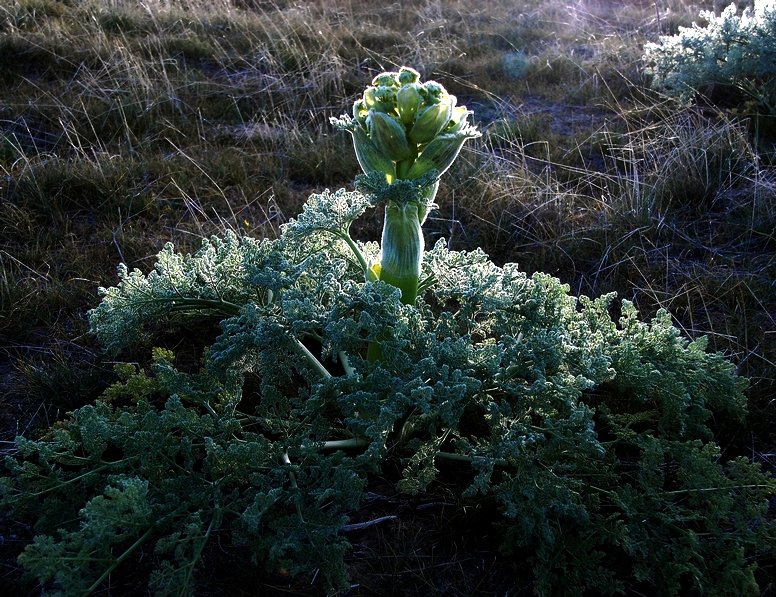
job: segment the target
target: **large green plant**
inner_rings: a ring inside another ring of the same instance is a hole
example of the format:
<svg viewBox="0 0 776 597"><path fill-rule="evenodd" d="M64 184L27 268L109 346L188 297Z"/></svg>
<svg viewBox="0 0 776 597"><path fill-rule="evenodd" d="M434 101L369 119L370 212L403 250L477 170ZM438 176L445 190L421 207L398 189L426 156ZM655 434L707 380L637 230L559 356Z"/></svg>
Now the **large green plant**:
<svg viewBox="0 0 776 597"><path fill-rule="evenodd" d="M197 254L181 256L168 244L150 274L119 268L120 281L90 314L93 330L107 349L117 354L153 323L169 317L190 328L209 316L220 319L220 328L195 371L176 369L172 352L157 349L150 371L119 365L120 380L94 404L78 409L38 439L19 438L6 459L0 490L4 506L34 523L36 537L18 559L46 592L79 595L101 588L113 573L144 554L150 589L159 594L191 594L213 536L237 546L245 564L300 573L318 569L330 588L347 588L347 541L342 532L373 474L389 459L403 463L397 488L410 494L435 490L443 461L468 473L449 480L461 504L482 503L492 509L505 553L514 555L515 574L532 574L535 594L616 593L628 587L648 593L756 594L753 563L773 538L773 526L764 518L774 482L746 459L723 459L710 426L713 416L740 422L745 410L744 383L722 356L705 352L704 341L687 342L663 312L650 323L641 322L631 304L573 297L559 280L539 273L529 277L514 264L497 267L482 251L456 252L440 241L430 251L419 250L418 291L411 302L402 284L381 277L379 245L352 240L350 223L378 204L421 205L445 165L439 163L416 179L395 179L383 170L361 179L360 190L315 193L276 240L255 240L230 234L205 240ZM416 235L394 237L387 222L382 247L416 242ZM375 129L371 151L386 151Z"/></svg>

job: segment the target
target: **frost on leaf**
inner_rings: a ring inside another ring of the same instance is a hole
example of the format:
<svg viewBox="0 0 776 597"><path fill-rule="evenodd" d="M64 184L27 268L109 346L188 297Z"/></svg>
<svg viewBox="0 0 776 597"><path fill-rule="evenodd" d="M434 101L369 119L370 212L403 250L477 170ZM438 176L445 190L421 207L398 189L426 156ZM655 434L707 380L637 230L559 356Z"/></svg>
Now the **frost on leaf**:
<svg viewBox="0 0 776 597"><path fill-rule="evenodd" d="M216 236L203 240L201 248L194 254L183 255L175 251L172 244L168 242L158 255L154 270L146 275L137 269L130 271L123 263L118 268L119 284L108 289L99 288L103 298L100 305L89 312L91 329L109 352L115 353L135 339L143 323L174 312L197 312L205 314L237 314L242 303L262 300L263 289L255 285L261 279L260 272L273 264L276 241L258 241L248 238L240 238L228 232L223 238ZM277 279L273 272L270 279Z"/></svg>
<svg viewBox="0 0 776 597"><path fill-rule="evenodd" d="M312 194L304 205L302 213L282 227L282 236L286 242L302 242L312 234L324 231L339 236L346 234L352 222L360 216L369 208L374 206L368 197L358 192L349 192L342 188L333 193L327 190L319 194Z"/></svg>

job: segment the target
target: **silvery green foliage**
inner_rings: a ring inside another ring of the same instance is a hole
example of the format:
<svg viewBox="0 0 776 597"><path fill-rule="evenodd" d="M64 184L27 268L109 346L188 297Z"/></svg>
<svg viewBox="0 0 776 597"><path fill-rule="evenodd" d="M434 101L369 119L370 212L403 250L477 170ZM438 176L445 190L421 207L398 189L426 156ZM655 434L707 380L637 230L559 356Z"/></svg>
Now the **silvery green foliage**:
<svg viewBox="0 0 776 597"><path fill-rule="evenodd" d="M119 284L111 289L98 289L104 299L98 307L89 313L94 331L107 350L115 352L135 339L141 325L155 317L182 309L207 313L228 313L247 301L260 301L263 288L255 287L248 283L255 264L273 260L276 255L270 242L260 243L248 238L240 238L228 232L223 238L215 237L203 240L201 249L194 255L179 255L169 242L158 255L154 270L147 275L136 269L130 272L124 263L118 267Z"/></svg>
<svg viewBox="0 0 776 597"><path fill-rule="evenodd" d="M733 88L758 104L760 109L772 114L776 113L776 4L771 0L759 0L752 9L747 8L738 14L735 4L731 4L718 15L710 11L702 11L699 16L708 23L704 26L680 27L678 35L661 37L659 43L648 43L645 47L645 60L653 77L653 86L670 94L688 98L699 92L709 94L715 85Z"/></svg>
<svg viewBox="0 0 776 597"><path fill-rule="evenodd" d="M287 241L293 240L304 244L303 237L320 232L327 232L335 236L341 237L348 234L351 223L360 216L369 208L376 206L372 197L358 192L348 192L344 188L333 193L327 190L320 194L312 194L304 206L301 213L284 227L284 236Z"/></svg>
<svg viewBox="0 0 776 597"><path fill-rule="evenodd" d="M389 459L404 470L396 485L408 495L435 490L444 466L459 465L465 473L456 481L440 479L458 491L460 504L491 507L505 553L514 555L515 574L532 574L536 594L611 594L629 587L650 594L756 594L752 561L774 536L765 516L774 482L747 461L723 459L709 424L713 416L741 417L744 413L743 383L723 357L705 352L703 341L687 342L664 313L643 323L630 303L570 296L568 287L546 274L525 275L514 263L499 268L481 251L453 252L441 241L424 254L421 277L429 281L413 306L399 301L399 289L364 275L378 248L349 239L349 224L375 202L367 196L342 190L314 195L277 241L241 239L233 235L209 239L195 255L183 256L166 246L151 274L122 271L119 286L109 289L90 319L95 333L111 351L126 345L137 328L166 316L214 315L221 320L221 335L208 347L200 370L189 374L175 368L173 354L157 349L151 374L123 367L122 381L39 440L18 439L16 457L6 459L7 476L0 483L0 502L35 521L37 536L20 560L46 590L78 595L108 577L119 558L135 559L140 548L155 553L149 588L159 594L194 592L203 552L215 534L242 566L282 567L297 575L319 569L330 587L347 588L347 542L341 531L358 504L369 477ZM381 358L369 361L366 347L378 342Z"/></svg>

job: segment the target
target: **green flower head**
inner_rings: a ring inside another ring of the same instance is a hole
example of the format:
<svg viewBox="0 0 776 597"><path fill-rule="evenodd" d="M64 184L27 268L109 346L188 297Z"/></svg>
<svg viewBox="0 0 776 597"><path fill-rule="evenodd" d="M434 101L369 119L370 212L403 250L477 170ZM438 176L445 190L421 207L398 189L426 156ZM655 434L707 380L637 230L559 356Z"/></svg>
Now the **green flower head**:
<svg viewBox="0 0 776 597"><path fill-rule="evenodd" d="M479 131L467 121L471 112L464 106L457 106L456 97L448 93L442 85L435 81L421 82L418 71L406 66L395 72L385 72L376 76L353 106L352 117L347 115L331 119L335 126L351 132L358 161L364 173L381 172L389 184L398 179L417 179L433 170L439 176L449 168L466 140L480 136Z"/></svg>

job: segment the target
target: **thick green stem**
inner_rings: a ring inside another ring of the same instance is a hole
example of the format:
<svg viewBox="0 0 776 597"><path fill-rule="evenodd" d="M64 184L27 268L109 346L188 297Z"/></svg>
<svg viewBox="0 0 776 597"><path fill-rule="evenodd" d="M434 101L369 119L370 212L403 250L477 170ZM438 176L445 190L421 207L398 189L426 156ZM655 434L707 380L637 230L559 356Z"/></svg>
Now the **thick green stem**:
<svg viewBox="0 0 776 597"><path fill-rule="evenodd" d="M455 453L445 452L440 451L435 453L435 458L451 461L462 462L472 464L477 461L488 460L488 457L480 456L473 456ZM508 467L509 463L504 459L492 459L495 465L504 467Z"/></svg>
<svg viewBox="0 0 776 597"><path fill-rule="evenodd" d="M386 205L384 225L382 239L382 256L380 274L380 279L400 289L402 302L406 304L414 304L416 300L422 259L424 248L424 240L418 215L418 205L414 203L406 203L402 205L392 202Z"/></svg>
<svg viewBox="0 0 776 597"><path fill-rule="evenodd" d="M349 439L325 441L321 449L326 451L330 450L337 450L352 449L368 447L370 443L369 440L361 438L351 438Z"/></svg>
<svg viewBox="0 0 776 597"><path fill-rule="evenodd" d="M298 490L298 484L296 476L293 470L289 470L289 477L291 485L294 490ZM302 524L306 524L299 502L295 502L295 506L298 518ZM290 467L292 464L289 457L287 450L282 456L282 463Z"/></svg>
<svg viewBox="0 0 776 597"><path fill-rule="evenodd" d="M385 208L384 226L382 237L382 258L380 266L380 280L401 290L401 301L405 304L415 304L418 292L421 265L424 248L424 242L419 215L418 203L410 202L400 204L390 201ZM367 353L367 360L372 363L381 359L380 339L370 343Z"/></svg>
<svg viewBox="0 0 776 597"><path fill-rule="evenodd" d="M355 371L350 363L347 353L343 351L338 351L338 357L343 368L345 372L346 376L351 377L355 375Z"/></svg>
<svg viewBox="0 0 776 597"><path fill-rule="evenodd" d="M329 371L325 367L312 353L302 342L297 339L294 339L294 345L296 349L308 362L319 375L324 378L328 378L332 377Z"/></svg>

